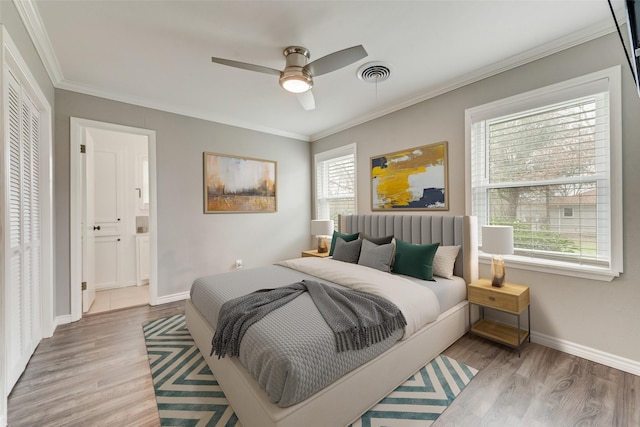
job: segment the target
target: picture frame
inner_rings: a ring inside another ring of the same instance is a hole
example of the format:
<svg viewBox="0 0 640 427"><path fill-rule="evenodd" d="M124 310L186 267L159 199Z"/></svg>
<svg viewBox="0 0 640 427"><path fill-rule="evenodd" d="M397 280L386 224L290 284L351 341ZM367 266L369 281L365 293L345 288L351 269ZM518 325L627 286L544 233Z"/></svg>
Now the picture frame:
<svg viewBox="0 0 640 427"><path fill-rule="evenodd" d="M268 213L277 212L277 162L275 161L207 152L203 152L204 168L204 213Z"/></svg>
<svg viewBox="0 0 640 427"><path fill-rule="evenodd" d="M372 211L404 210L409 211L449 211L448 196L448 145L447 140L437 143L398 151L378 156L374 156L370 158L371 174L371 207Z"/></svg>

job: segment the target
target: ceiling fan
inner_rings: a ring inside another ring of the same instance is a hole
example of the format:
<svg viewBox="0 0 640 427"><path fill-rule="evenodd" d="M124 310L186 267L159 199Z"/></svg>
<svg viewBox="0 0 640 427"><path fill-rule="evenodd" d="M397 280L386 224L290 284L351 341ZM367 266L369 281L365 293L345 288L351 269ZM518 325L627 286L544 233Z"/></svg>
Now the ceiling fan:
<svg viewBox="0 0 640 427"><path fill-rule="evenodd" d="M339 69L358 61L368 55L362 45L357 45L330 54L309 63L310 55L306 48L297 46L291 46L284 49L283 54L286 60L285 67L282 71L267 67L222 58L212 57L212 62L237 68L279 76L279 84L286 90L296 94L300 103L305 110L313 110L315 106L315 100L311 90L313 86L313 78Z"/></svg>

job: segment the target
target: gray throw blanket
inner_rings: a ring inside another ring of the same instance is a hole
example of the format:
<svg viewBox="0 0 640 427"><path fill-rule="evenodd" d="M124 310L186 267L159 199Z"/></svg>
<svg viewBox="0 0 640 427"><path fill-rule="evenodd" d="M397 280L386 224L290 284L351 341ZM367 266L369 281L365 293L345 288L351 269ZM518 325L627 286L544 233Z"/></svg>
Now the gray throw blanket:
<svg viewBox="0 0 640 427"><path fill-rule="evenodd" d="M334 333L336 340L336 350L339 352L364 348L388 338L396 330L405 327L407 323L401 311L392 303L381 297L367 293L348 289L336 288L314 281L305 280L288 286L272 289L263 289L225 302L220 309L216 331L212 343L211 355L216 354L220 359L226 355L239 356L240 343L248 328L272 311L286 304L304 292L309 292L310 296L325 320Z"/></svg>

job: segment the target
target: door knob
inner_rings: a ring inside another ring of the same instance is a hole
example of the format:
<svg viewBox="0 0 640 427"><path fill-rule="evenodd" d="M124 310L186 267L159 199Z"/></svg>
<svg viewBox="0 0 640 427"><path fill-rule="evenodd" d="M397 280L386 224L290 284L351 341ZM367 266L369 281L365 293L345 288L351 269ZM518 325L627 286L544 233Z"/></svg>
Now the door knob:
<svg viewBox="0 0 640 427"><path fill-rule="evenodd" d="M96 231L96 230L100 231L101 229L101 227L99 226L93 226L93 230Z"/></svg>

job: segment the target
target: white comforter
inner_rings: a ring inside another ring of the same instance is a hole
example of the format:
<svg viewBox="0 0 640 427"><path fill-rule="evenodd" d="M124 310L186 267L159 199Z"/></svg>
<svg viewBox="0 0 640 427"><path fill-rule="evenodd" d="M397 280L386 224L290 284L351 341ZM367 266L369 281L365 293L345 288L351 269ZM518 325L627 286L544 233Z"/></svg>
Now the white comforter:
<svg viewBox="0 0 640 427"><path fill-rule="evenodd" d="M394 303L402 312L407 322L402 340L406 339L425 325L436 320L440 312L439 302L433 291L416 283L401 277L374 269L340 261L310 257L282 261L277 264L356 290L366 292L380 296ZM331 264L331 268L327 268L329 263Z"/></svg>

